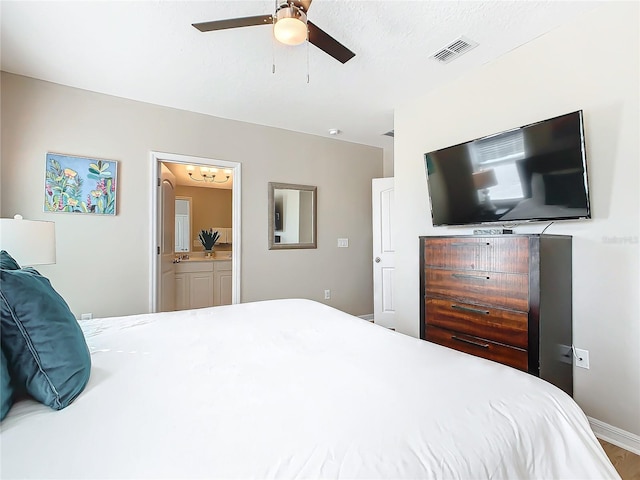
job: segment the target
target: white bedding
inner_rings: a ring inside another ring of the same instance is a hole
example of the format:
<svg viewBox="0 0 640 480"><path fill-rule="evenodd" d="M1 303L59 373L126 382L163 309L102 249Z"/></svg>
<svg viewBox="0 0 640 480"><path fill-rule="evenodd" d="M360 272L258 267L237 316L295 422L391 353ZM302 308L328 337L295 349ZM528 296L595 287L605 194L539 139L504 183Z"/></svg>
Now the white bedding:
<svg viewBox="0 0 640 480"><path fill-rule="evenodd" d="M391 331L309 300L278 300L196 310L96 320L84 327L94 362L87 390L69 407L58 412L26 399L16 404L1 425L1 478L283 478L510 478L619 478L590 429L586 417L570 397L552 385L519 371Z"/></svg>

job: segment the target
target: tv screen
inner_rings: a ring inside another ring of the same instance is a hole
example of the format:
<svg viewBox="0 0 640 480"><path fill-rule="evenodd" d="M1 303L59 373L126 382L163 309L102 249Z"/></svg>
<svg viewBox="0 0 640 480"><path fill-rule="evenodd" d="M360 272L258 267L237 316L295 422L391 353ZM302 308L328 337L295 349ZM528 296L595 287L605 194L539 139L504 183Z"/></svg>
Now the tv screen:
<svg viewBox="0 0 640 480"><path fill-rule="evenodd" d="M425 160L433 226L471 225L489 223L511 223L567 219L590 218L590 210L582 110L438 150L425 154Z"/></svg>

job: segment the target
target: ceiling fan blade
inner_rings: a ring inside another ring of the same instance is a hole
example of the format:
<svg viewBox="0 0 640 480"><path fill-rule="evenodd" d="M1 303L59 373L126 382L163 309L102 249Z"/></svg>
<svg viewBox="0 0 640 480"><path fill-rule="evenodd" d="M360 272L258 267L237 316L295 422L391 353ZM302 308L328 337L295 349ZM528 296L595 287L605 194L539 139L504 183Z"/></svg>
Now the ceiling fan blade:
<svg viewBox="0 0 640 480"><path fill-rule="evenodd" d="M273 24L273 19L272 15L263 15L259 16L247 17L213 21L191 24L196 28L202 32L234 28L268 24Z"/></svg>
<svg viewBox="0 0 640 480"><path fill-rule="evenodd" d="M307 13L309 9L312 2L312 0L293 0L292 2L296 7L301 8L303 9L305 13Z"/></svg>
<svg viewBox="0 0 640 480"><path fill-rule="evenodd" d="M355 54L332 37L311 22L307 22L309 38L309 42L322 50L343 64L355 56Z"/></svg>

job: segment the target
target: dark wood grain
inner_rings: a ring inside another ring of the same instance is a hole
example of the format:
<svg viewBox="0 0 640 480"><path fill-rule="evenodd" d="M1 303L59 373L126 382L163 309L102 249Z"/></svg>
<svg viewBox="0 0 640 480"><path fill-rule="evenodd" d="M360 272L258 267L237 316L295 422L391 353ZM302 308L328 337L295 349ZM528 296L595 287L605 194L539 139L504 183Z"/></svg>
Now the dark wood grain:
<svg viewBox="0 0 640 480"><path fill-rule="evenodd" d="M355 53L353 52L310 21L307 22L308 32L308 38L309 42L342 63L345 63L355 56Z"/></svg>
<svg viewBox="0 0 640 480"><path fill-rule="evenodd" d="M515 234L498 236L472 236L420 237L420 334L422 338L459 350L478 355L516 367L547 380L571 395L573 391L572 357L569 353L572 343L572 238L564 235ZM470 338L487 342L479 347Z"/></svg>
<svg viewBox="0 0 640 480"><path fill-rule="evenodd" d="M425 289L427 296L443 296L460 299L468 302L505 308L524 312L528 312L529 298L529 276L522 274L507 274L499 272L482 271L448 270L437 268L427 268L425 272Z"/></svg>
<svg viewBox="0 0 640 480"><path fill-rule="evenodd" d="M518 236L492 237L475 237L431 237L425 248L425 257L426 265L434 267L468 270L474 270L512 273L529 274L529 243L527 238Z"/></svg>
<svg viewBox="0 0 640 480"><path fill-rule="evenodd" d="M527 350L528 342L528 317L526 313L512 311L501 309L480 306L438 298L427 298L425 307L427 316L429 320L429 324L470 335L521 348Z"/></svg>
<svg viewBox="0 0 640 480"><path fill-rule="evenodd" d="M488 340L459 333L429 325L425 328L426 334L426 340L470 354L498 362L524 371L528 371L528 358L526 350L511 347L488 341Z"/></svg>
<svg viewBox="0 0 640 480"><path fill-rule="evenodd" d="M197 23L191 24L196 28L202 32L207 32L211 31L251 26L273 24L273 19L272 15L262 15L260 16L256 16L239 18L219 20Z"/></svg>

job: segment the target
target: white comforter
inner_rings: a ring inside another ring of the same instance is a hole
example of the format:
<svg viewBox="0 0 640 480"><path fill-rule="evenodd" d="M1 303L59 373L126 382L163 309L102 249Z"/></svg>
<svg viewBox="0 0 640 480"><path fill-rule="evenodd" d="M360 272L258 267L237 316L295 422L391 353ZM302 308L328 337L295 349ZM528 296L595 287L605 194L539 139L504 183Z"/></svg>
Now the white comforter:
<svg viewBox="0 0 640 480"><path fill-rule="evenodd" d="M475 478L619 478L590 429L585 415L567 394L534 376L391 331L317 303L305 300L279 300L187 311L97 320L84 326L94 361L88 389L68 408L57 412L29 400L16 403L1 426L1 478L11 478L283 478Z"/></svg>

